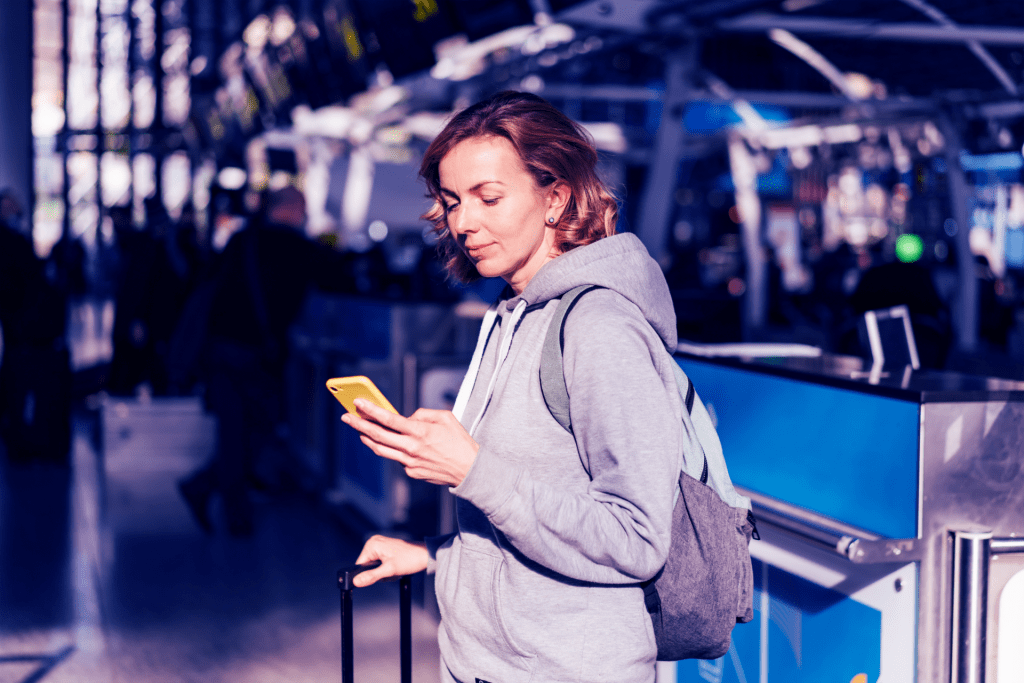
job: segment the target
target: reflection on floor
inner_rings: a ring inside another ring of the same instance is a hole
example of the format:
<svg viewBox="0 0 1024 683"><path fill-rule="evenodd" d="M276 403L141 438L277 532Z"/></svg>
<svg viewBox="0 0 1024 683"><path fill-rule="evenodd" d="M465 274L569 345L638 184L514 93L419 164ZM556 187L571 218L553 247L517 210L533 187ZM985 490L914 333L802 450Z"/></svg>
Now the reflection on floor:
<svg viewBox="0 0 1024 683"><path fill-rule="evenodd" d="M10 464L0 451L0 683L289 682L321 683L340 680L340 642L336 569L354 558L360 541L323 510L299 494L266 496L256 501L256 531L251 537L206 536L193 525L181 501L172 495L175 472L119 466L110 477L97 446L95 420L86 415L77 419L70 466L38 463ZM398 681L398 614L397 583L357 591L355 598L356 679L360 681ZM413 606L414 678L418 683L438 681L436 623L425 610Z"/></svg>

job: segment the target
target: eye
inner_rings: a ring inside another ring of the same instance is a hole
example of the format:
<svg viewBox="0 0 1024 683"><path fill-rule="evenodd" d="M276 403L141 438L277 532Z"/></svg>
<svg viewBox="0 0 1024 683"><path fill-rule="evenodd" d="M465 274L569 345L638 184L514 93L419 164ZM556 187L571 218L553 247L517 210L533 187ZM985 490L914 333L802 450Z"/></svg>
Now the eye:
<svg viewBox="0 0 1024 683"><path fill-rule="evenodd" d="M449 214L458 208L459 204L458 202L455 203L443 205L443 210L446 215Z"/></svg>
<svg viewBox="0 0 1024 683"><path fill-rule="evenodd" d="M493 206L497 204L500 198L483 198L482 200L485 205L489 206Z"/></svg>

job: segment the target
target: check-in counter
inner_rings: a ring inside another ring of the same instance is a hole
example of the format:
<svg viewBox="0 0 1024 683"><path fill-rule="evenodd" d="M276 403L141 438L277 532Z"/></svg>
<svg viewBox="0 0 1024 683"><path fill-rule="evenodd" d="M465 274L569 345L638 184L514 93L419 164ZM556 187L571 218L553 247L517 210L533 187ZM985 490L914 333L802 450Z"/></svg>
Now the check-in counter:
<svg viewBox="0 0 1024 683"><path fill-rule="evenodd" d="M733 481L753 502L762 539L751 543L755 572L754 622L736 627L730 652L720 660L681 662L674 672L680 682L812 682L864 683L1024 681L1024 447L1024 383L946 373L918 371L880 372L861 369L861 360L844 357L744 359L676 355L714 417Z"/></svg>

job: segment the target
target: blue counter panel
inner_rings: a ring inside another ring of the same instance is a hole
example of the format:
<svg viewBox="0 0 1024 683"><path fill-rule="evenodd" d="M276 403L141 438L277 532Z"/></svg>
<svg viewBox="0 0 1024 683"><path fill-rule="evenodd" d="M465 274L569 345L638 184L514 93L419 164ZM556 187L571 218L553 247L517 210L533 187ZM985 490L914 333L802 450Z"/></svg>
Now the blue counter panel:
<svg viewBox="0 0 1024 683"><path fill-rule="evenodd" d="M876 683L881 678L882 614L878 610L851 599L844 594L820 586L754 560L755 592L753 622L738 625L733 629L730 651L718 660L686 660L677 665L677 680L681 683L754 683L767 680L773 683ZM763 595L766 579L768 596Z"/></svg>
<svg viewBox="0 0 1024 683"><path fill-rule="evenodd" d="M731 475L735 484L886 537L909 538L917 536L919 404L686 358L676 359L693 382L700 397L717 419L718 431Z"/></svg>

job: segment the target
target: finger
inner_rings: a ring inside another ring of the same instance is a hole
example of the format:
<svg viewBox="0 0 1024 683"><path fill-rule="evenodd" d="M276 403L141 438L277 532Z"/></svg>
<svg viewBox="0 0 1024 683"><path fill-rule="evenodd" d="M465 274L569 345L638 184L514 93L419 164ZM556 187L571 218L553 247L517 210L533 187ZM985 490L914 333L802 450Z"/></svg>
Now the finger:
<svg viewBox="0 0 1024 683"><path fill-rule="evenodd" d="M408 433L411 425L409 418L404 418L396 413L385 410L378 405L370 401L363 398L357 398L355 401L355 410L359 412L360 416L368 419L394 432L401 434Z"/></svg>
<svg viewBox="0 0 1024 683"><path fill-rule="evenodd" d="M382 579L390 577L391 573L384 568L388 565L383 564L375 569L362 572L351 579L353 583L356 587L365 587L373 584Z"/></svg>
<svg viewBox="0 0 1024 683"><path fill-rule="evenodd" d="M440 483L437 479L436 473L419 467L407 466L404 469L405 474L410 478L424 481L431 484L436 484Z"/></svg>
<svg viewBox="0 0 1024 683"><path fill-rule="evenodd" d="M381 559L379 544L383 536L375 535L368 538L354 564L364 564L371 561Z"/></svg>
<svg viewBox="0 0 1024 683"><path fill-rule="evenodd" d="M381 427L381 425L368 416L361 415L358 413L344 413L341 418L343 422L355 428L360 431L364 431L370 426L374 426Z"/></svg>
<svg viewBox="0 0 1024 683"><path fill-rule="evenodd" d="M342 416L343 421L357 430L364 436L376 442L393 449L405 453L411 453L426 434L426 428L422 422L414 422L407 418L396 416L389 413L393 417L397 417L404 422L405 429L396 431L355 414L346 414Z"/></svg>
<svg viewBox="0 0 1024 683"><path fill-rule="evenodd" d="M380 443L362 434L359 439L377 455L397 462L403 465L403 467L407 466L412 460L408 454L403 451Z"/></svg>
<svg viewBox="0 0 1024 683"><path fill-rule="evenodd" d="M415 445L415 441L409 437L401 436L378 427L372 426L372 423L366 423L371 425L360 431L360 437L363 441L367 445L373 448L375 444L384 448L389 452L396 452L410 455ZM380 456L384 453L378 453Z"/></svg>
<svg viewBox="0 0 1024 683"><path fill-rule="evenodd" d="M401 447L399 441L403 436L399 433L388 429L372 421L353 414L347 414L344 419L345 423L357 430L363 435L368 437L375 441L394 447Z"/></svg>
<svg viewBox="0 0 1024 683"><path fill-rule="evenodd" d="M393 421L404 420L404 418L397 414L382 408L376 403L365 398L356 398L353 402L355 405L355 409L361 415L381 424L387 424L388 421Z"/></svg>

